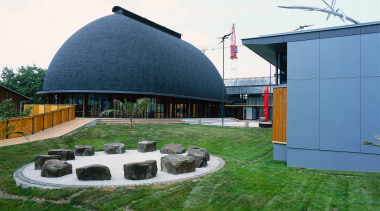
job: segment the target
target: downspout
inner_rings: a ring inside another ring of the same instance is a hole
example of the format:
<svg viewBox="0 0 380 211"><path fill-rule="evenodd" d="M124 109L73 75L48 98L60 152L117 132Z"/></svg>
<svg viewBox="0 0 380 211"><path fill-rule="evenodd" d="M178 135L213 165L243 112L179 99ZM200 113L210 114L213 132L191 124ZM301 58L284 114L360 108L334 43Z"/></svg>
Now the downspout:
<svg viewBox="0 0 380 211"><path fill-rule="evenodd" d="M20 101L20 109L19 113L23 112L22 111L22 104L30 101L31 100L27 101Z"/></svg>

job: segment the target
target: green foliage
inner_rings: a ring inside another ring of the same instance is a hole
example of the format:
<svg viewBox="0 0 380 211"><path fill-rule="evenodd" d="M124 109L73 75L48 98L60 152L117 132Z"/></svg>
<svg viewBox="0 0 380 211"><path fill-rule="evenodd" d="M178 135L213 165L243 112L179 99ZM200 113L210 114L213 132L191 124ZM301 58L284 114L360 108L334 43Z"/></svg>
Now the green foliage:
<svg viewBox="0 0 380 211"><path fill-rule="evenodd" d="M47 100L46 97L35 94L43 89L43 85L44 79L46 72L46 70L38 67L34 65L35 66L25 66L27 67L22 66L17 69L16 73L11 69L7 67L3 68L1 75L1 80L0 84L10 89L28 97L31 98L30 104L39 104L46 103Z"/></svg>
<svg viewBox="0 0 380 211"><path fill-rule="evenodd" d="M28 106L24 111L18 114L17 114L15 109L15 105L12 98L10 98L5 100L1 103L0 104L0 120L6 118L16 117L23 116L27 116L30 114L33 107L32 106Z"/></svg>
<svg viewBox="0 0 380 211"><path fill-rule="evenodd" d="M21 131L15 131L16 125L9 124L7 123L7 119L18 116L15 110L14 101L10 98L11 99L4 100L0 105L0 125L4 125L5 126L1 128L0 135L0 139L3 138L7 138L9 135L14 134L20 134L25 136L27 135L25 132ZM32 107L29 106L26 110L18 115L22 116L26 116L30 114L31 110Z"/></svg>
<svg viewBox="0 0 380 211"><path fill-rule="evenodd" d="M109 115L110 113L114 113L115 115L122 116L129 116L130 122L129 129L133 129L133 118L134 116L142 114L151 104L147 98L140 98L135 101L137 102L130 102L126 100L128 99L124 99L124 104L122 101L118 100L114 100L114 103L116 108L107 110L101 113L100 116Z"/></svg>
<svg viewBox="0 0 380 211"><path fill-rule="evenodd" d="M376 136L378 137L375 137L375 140L379 143L371 142L366 140L362 141L363 146L364 145L368 145L378 147L380 147L380 136Z"/></svg>
<svg viewBox="0 0 380 211"><path fill-rule="evenodd" d="M0 148L0 191L10 194L16 199L5 199L0 196L0 210L32 210L39 209L58 210L62 209L73 210L77 209L90 210L380 210L380 173L374 173L320 170L287 167L285 162L276 161L272 159L272 129L227 127L180 124L176 125L140 125L138 130L124 130L124 125L112 125L102 124L87 128L56 138ZM221 170L205 176L175 183L130 187L104 188L77 188L51 189L23 188L16 186L12 174L19 168L26 164L33 162L33 157L38 154L47 154L48 150L58 148L73 149L75 145L93 145L96 151L103 150L104 143L120 142L125 144L127 149L137 149L138 142L144 140L156 141L158 149L169 143L181 143L186 147L193 145L206 148L211 154L222 158L227 162Z"/></svg>
<svg viewBox="0 0 380 211"><path fill-rule="evenodd" d="M0 120L5 118L16 117L18 117L17 116L14 103L12 99L11 98L3 101L0 105Z"/></svg>

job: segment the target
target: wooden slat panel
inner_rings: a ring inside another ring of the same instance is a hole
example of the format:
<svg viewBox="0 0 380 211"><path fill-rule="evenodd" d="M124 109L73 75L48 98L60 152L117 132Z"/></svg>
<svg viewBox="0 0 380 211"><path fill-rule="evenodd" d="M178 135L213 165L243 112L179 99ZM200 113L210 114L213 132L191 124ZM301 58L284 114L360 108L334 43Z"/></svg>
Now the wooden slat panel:
<svg viewBox="0 0 380 211"><path fill-rule="evenodd" d="M59 124L75 119L75 106L69 105L24 105L24 109L29 106L33 106L32 112L33 116L24 117L9 119L8 121L8 125L15 125L14 131L23 131L30 135L34 133L39 132ZM6 121L0 123L0 130L6 126ZM12 138L22 136L18 134L14 134L9 136L8 138ZM50 110L54 110L50 112L45 112ZM61 108L58 110L56 109Z"/></svg>
<svg viewBox="0 0 380 211"><path fill-rule="evenodd" d="M69 112L70 117L70 121L71 120L75 119L75 108L76 107L72 106L68 109L70 109L70 114Z"/></svg>
<svg viewBox="0 0 380 211"><path fill-rule="evenodd" d="M287 107L287 88L276 88L274 89L273 90L273 125L272 138L273 142L286 144L286 129L287 111L286 113Z"/></svg>
<svg viewBox="0 0 380 211"><path fill-rule="evenodd" d="M44 129L47 129L53 126L53 112L47 112L49 113L45 113L44 120Z"/></svg>
<svg viewBox="0 0 380 211"><path fill-rule="evenodd" d="M33 132L36 133L44 130L44 114L38 114L40 115L36 115L34 118L34 128Z"/></svg>
<svg viewBox="0 0 380 211"><path fill-rule="evenodd" d="M62 111L61 118L62 118L61 122L64 123L62 122L67 122L69 120L68 113L69 110L66 108L64 109L62 109Z"/></svg>

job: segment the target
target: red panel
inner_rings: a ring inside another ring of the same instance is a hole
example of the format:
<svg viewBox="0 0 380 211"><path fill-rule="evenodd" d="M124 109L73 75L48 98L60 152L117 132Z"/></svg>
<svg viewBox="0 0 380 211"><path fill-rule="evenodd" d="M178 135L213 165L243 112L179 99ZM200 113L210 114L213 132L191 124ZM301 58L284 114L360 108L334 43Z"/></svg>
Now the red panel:
<svg viewBox="0 0 380 211"><path fill-rule="evenodd" d="M266 121L270 120L269 119L269 91L268 87L265 87L264 92L264 101L263 116L266 117Z"/></svg>

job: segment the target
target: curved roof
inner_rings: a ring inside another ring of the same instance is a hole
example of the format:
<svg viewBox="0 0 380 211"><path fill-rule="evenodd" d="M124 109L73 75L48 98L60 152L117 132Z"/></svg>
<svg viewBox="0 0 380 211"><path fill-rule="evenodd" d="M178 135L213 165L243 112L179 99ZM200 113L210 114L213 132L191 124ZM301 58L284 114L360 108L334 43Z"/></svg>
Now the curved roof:
<svg viewBox="0 0 380 211"><path fill-rule="evenodd" d="M224 84L218 71L208 58L200 51L190 44L182 40L178 36L174 36L155 27L124 15L116 13L96 20L83 27L70 37L61 47L51 62L45 77L43 90L38 94L59 93L76 93L80 92L95 93L112 93L143 94L220 101L223 94Z"/></svg>

